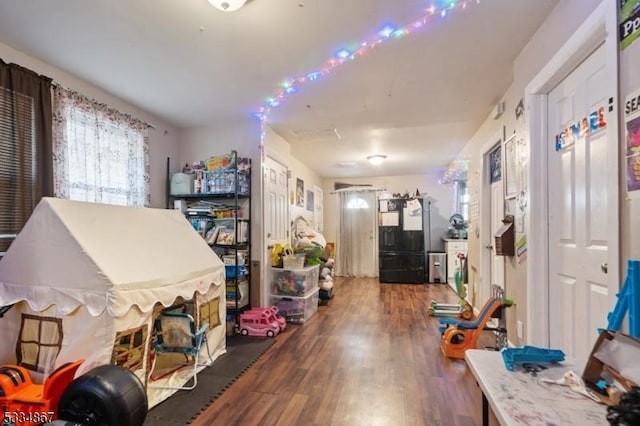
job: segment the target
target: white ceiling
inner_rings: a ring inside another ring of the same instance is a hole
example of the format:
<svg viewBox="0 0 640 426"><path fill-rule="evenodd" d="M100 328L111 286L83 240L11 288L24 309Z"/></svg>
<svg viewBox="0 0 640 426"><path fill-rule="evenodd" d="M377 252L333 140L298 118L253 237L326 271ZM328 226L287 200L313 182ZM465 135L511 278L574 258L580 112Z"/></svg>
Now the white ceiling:
<svg viewBox="0 0 640 426"><path fill-rule="evenodd" d="M251 117L286 78L299 78L313 71L325 70L329 59L342 47L356 49L361 42L374 40L377 32L387 23L401 29L427 15L429 6L457 5L443 18L439 13L427 19L424 27L405 36L390 38L365 54L336 67L317 81L304 83L268 115L272 128L292 145L292 154L324 177L340 177L421 174L445 168L488 116L512 82L512 62L559 0L250 0L241 10L229 13L218 11L205 0L3 0L0 4L0 41L21 51L90 82L180 128L208 126ZM377 168L366 163L365 156L374 153L387 154L386 162ZM354 161L354 166L339 165Z"/></svg>

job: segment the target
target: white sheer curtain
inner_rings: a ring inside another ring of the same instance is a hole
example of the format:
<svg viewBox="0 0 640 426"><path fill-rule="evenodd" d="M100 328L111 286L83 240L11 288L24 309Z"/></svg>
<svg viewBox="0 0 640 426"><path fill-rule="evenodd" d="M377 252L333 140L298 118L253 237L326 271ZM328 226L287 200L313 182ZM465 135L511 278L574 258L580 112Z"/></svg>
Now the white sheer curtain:
<svg viewBox="0 0 640 426"><path fill-rule="evenodd" d="M149 168L148 124L103 105L80 94L57 86L54 91L54 132L53 136L54 152L54 192L57 197L83 201L132 206L146 206L150 205Z"/></svg>
<svg viewBox="0 0 640 426"><path fill-rule="evenodd" d="M336 249L336 263L335 267L337 276L352 277L378 277L377 236L377 213L376 190L347 190L338 193L339 199L338 243Z"/></svg>

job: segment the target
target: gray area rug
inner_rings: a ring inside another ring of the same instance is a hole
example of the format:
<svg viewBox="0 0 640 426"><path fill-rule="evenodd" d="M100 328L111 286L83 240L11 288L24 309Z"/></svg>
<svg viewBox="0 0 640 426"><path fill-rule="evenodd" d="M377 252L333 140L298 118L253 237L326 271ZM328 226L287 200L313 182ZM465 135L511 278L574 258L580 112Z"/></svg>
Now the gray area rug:
<svg viewBox="0 0 640 426"><path fill-rule="evenodd" d="M212 365L199 373L198 378L198 383L195 389L191 391L179 391L149 411L144 426L173 426L189 424L219 396L269 348L275 343L275 339L238 336L227 337L227 353L216 359Z"/></svg>

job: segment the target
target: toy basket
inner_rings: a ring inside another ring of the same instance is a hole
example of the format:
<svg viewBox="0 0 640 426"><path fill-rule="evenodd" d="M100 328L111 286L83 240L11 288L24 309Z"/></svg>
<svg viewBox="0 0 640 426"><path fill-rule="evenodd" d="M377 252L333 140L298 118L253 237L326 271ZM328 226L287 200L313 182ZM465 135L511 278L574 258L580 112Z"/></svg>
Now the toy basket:
<svg viewBox="0 0 640 426"><path fill-rule="evenodd" d="M288 255L282 257L283 263L283 269L302 269L304 266L305 254L297 254L295 255Z"/></svg>

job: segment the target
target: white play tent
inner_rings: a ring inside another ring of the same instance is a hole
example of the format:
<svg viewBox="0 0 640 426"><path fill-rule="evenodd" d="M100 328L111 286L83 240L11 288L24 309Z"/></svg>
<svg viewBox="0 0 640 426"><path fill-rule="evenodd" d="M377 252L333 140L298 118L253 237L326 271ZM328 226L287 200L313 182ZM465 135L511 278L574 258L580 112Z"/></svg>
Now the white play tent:
<svg viewBox="0 0 640 426"><path fill-rule="evenodd" d="M62 363L85 358L79 374L101 365L114 362L130 367L147 386L149 382L150 351L149 343L152 332L154 315L162 308L174 304L178 298L193 301L192 307L199 322L209 322L208 343L213 360L225 352L226 317L224 264L177 210L126 207L73 201L53 198L43 198L24 227L0 262L0 306L15 304L0 320L0 364L20 362L38 371L34 377L40 378ZM176 391L147 387L150 408ZM188 367L153 384L183 384L189 377ZM209 360L204 348L200 358L203 363Z"/></svg>

